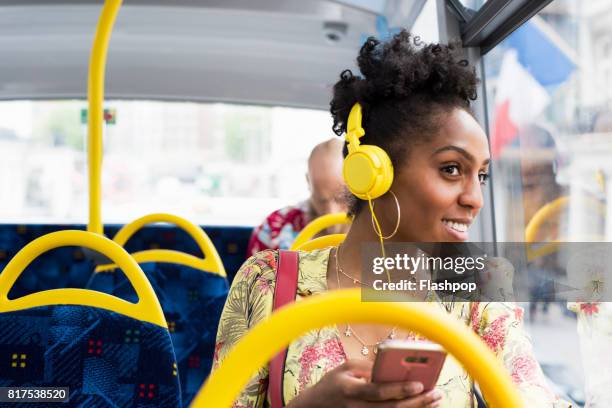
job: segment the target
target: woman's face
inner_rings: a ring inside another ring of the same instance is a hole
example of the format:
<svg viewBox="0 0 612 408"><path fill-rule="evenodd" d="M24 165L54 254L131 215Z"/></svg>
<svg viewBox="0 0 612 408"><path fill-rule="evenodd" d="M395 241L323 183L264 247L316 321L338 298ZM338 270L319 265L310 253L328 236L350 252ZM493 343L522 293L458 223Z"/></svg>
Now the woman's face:
<svg viewBox="0 0 612 408"><path fill-rule="evenodd" d="M467 240L469 228L483 205L483 185L488 176L489 150L487 138L481 127L471 115L462 109L455 109L443 119L440 134L428 141L415 143L409 150L408 155L401 168L396 169L392 189L398 197L401 209L400 226L395 240L407 242L458 242ZM396 211L394 199L387 193L383 198L384 217L383 233L389 233L396 221Z"/></svg>

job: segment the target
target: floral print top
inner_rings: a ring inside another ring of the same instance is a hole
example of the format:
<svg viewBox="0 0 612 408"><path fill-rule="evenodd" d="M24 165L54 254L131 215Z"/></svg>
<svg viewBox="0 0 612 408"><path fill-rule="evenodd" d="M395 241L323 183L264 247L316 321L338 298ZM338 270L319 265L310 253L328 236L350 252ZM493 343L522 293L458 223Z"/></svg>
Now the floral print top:
<svg viewBox="0 0 612 408"><path fill-rule="evenodd" d="M455 302L451 304L438 302L439 306L473 329L494 352L507 369L523 398L527 407L569 407L569 404L557 398L549 389L538 364L534 357L531 344L522 326L522 309L510 303L479 303ZM251 327L270 316L272 309L278 251L269 250L258 253L247 260L235 277L220 320L214 359L214 368L218 367L231 349ZM310 331L289 346L284 374L284 398L287 403L306 388L315 384L329 371L345 362L346 358L337 326ZM436 387L444 394L442 406L448 408L476 407L476 401L472 391L472 380L457 361L449 355L444 365ZM327 265L331 248L299 253L299 271L296 301L306 297L327 291ZM249 408L270 407L267 397L268 369L263 366L251 379L234 404L233 408Z"/></svg>
<svg viewBox="0 0 612 408"><path fill-rule="evenodd" d="M304 201L292 206L288 206L275 211L268 215L261 225L255 228L250 238L247 249L247 255L250 256L266 249L288 249L294 241L301 230L310 222L312 217L308 201Z"/></svg>

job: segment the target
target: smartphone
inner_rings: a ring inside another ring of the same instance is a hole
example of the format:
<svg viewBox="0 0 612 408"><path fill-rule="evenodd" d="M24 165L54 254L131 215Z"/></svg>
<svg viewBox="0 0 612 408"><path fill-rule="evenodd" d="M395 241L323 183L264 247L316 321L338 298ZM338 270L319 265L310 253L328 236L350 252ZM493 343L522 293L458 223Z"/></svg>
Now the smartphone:
<svg viewBox="0 0 612 408"><path fill-rule="evenodd" d="M421 382L424 386L424 391L432 390L436 384L447 354L443 348L438 344L420 341L402 340L388 340L379 344L375 361L372 373L372 382L392 382L415 381Z"/></svg>

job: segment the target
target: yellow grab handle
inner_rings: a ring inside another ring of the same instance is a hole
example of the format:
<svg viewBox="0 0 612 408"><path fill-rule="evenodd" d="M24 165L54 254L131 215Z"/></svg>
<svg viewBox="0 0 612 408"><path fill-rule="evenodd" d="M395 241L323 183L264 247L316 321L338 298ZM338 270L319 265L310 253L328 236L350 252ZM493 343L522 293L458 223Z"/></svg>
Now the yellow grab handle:
<svg viewBox="0 0 612 408"><path fill-rule="evenodd" d="M351 218L345 213L334 213L332 214L327 214L317 218L309 223L296 237L290 249L295 250L313 237L318 233L334 225L341 224L347 224L351 223Z"/></svg>
<svg viewBox="0 0 612 408"><path fill-rule="evenodd" d="M532 217L528 223L525 230L525 239L526 243L531 243L535 242L537 234L547 220L556 215L566 207L569 201L569 197L566 196L560 197L542 206ZM558 248L559 241L554 241L543 245L537 248L534 248L530 245L526 245L527 255L527 260L532 261L537 258L543 256L556 252Z"/></svg>
<svg viewBox="0 0 612 408"><path fill-rule="evenodd" d="M156 249L154 250L146 250L133 253L130 255L140 264L150 262L163 262L184 265L195 269L219 274L220 276L227 277L224 270L218 271L214 259L203 259L180 251L160 249ZM116 269L118 265L112 264L106 264L97 266L94 272L101 272Z"/></svg>
<svg viewBox="0 0 612 408"><path fill-rule="evenodd" d="M162 327L168 327L160 305L151 285L134 259L120 246L107 238L91 232L72 230L66 230L47 234L36 239L20 250L10 261L0 275L0 312L16 311L36 307L60 304L90 306L110 310L140 320L152 323ZM40 255L50 250L65 246L82 246L99 252L114 261L124 272L129 281L133 286L138 297L138 302L134 304L104 293L82 289L58 289L39 292L12 300L8 300L8 294L17 279L30 263Z"/></svg>
<svg viewBox="0 0 612 408"><path fill-rule="evenodd" d="M546 221L560 213L570 203L570 196L562 196L542 206L532 217L528 223L525 230L525 243L531 243L535 242L538 233ZM531 261L539 257L553 253L558 250L559 244L563 240L554 240L537 248L527 245L527 260ZM606 207L600 202L595 200L598 212L605 217L606 211Z"/></svg>
<svg viewBox="0 0 612 408"><path fill-rule="evenodd" d="M345 240L346 234L330 234L313 239L305 242L294 250L309 251L329 247L333 247L337 246Z"/></svg>
<svg viewBox="0 0 612 408"><path fill-rule="evenodd" d="M544 223L564 209L570 203L570 196L562 196L542 206L532 217L528 223L525 232L525 242L534 242L536 238L537 234ZM591 197L587 197L590 202L596 206L596 210L603 216L606 217L606 206L599 201Z"/></svg>
<svg viewBox="0 0 612 408"><path fill-rule="evenodd" d="M106 60L109 40L118 11L121 6L122 0L106 0L99 19L90 56L88 79L88 152L89 174L89 222L86 230L103 235L103 228L101 218L101 179L103 112L104 90Z"/></svg>
<svg viewBox="0 0 612 408"><path fill-rule="evenodd" d="M379 323L415 331L440 344L459 361L479 384L492 407L523 407L522 402L508 374L489 348L468 327L431 304L416 302L362 302L360 289L342 289L311 297L280 309L269 318L254 326L234 347L218 369L212 373L194 401L193 407L229 407L254 373L293 340L310 330L343 322L358 323Z"/></svg>
<svg viewBox="0 0 612 408"><path fill-rule="evenodd" d="M184 264L188 266L196 265L200 269L218 274L225 277L226 273L221 259L212 242L206 233L198 226L181 217L175 215L163 213L156 213L141 217L122 227L117 233L113 239L119 245L124 246L131 236L146 225L161 222L173 224L182 229L193 238L202 252L204 259L194 264L193 260L186 260L187 254L180 253L179 251L165 250L150 250L141 252L140 259L147 259L148 261L165 262Z"/></svg>
<svg viewBox="0 0 612 408"><path fill-rule="evenodd" d="M560 197L542 206L532 217L528 223L525 230L525 242L534 242L539 231L546 221L557 214L566 207L569 202L569 196L563 196L565 197Z"/></svg>

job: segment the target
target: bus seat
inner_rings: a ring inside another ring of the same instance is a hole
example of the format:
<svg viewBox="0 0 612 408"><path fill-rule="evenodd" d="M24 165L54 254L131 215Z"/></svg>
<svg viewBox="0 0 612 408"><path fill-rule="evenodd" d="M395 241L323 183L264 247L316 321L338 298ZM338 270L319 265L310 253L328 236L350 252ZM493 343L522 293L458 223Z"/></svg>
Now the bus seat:
<svg viewBox="0 0 612 408"><path fill-rule="evenodd" d="M181 407L181 396L176 361L168 329L159 304L150 285L134 260L119 246L102 236L82 231L62 231L46 235L30 243L11 260L0 276L0 386L13 387L69 387L69 406L110 406L133 407L140 406ZM81 245L103 253L119 265L133 284L139 300L136 304L127 303L113 296L84 289L60 289L43 291L12 300L7 297L11 287L28 264L41 253L56 247Z"/></svg>
<svg viewBox="0 0 612 408"><path fill-rule="evenodd" d="M49 289L70 287L77 288L84 288L92 273L94 268L86 254L85 259L77 259L73 256L74 248L58 248L50 252L46 253L33 262L14 285L11 294L14 297ZM124 249L131 253L158 247L178 250L199 257L199 248L190 236L181 229L173 226L153 224L142 229L129 240ZM207 226L206 231L223 261L230 282L246 258L247 245L252 231L252 227L237 226ZM64 225L56 224L30 224L26 226L17 224L1 224L0 229L0 273L11 258L27 243L41 236L51 232L68 229L77 230L84 230L85 226L81 224ZM36 266L41 258L46 259L45 266L56 265L64 270L70 271L71 278L60 284L56 281L44 281L40 275L41 269ZM114 236L121 227L117 225L105 225L105 236ZM32 279L39 282L35 288L22 288L21 284L24 279ZM87 270L87 276L80 276L83 269ZM72 270L74 264L76 270Z"/></svg>
<svg viewBox="0 0 612 408"><path fill-rule="evenodd" d="M147 262L140 265L150 282L159 300L166 318L176 355L181 382L183 405L187 406L192 400L211 370L218 323L229 289L227 280L216 274L209 273L181 265L167 263ZM94 274L87 285L89 289L111 294L131 302L136 301L136 294L124 274L116 270L106 270Z"/></svg>
<svg viewBox="0 0 612 408"><path fill-rule="evenodd" d="M337 246L345 240L346 234L331 234L315 238L305 242L294 249L296 250L307 251L311 251L316 249L320 249L328 247L332 247Z"/></svg>
<svg viewBox="0 0 612 408"><path fill-rule="evenodd" d="M13 287L9 295L10 298L15 298L38 292L45 290L61 288L84 288L95 268L95 263L91 260L86 258L83 252L77 248L58 248L58 249L44 255L33 261Z"/></svg>
<svg viewBox="0 0 612 408"><path fill-rule="evenodd" d="M105 406L110 402L115 406L138 406L143 403L161 407L176 407L181 405L180 391L172 346L167 330L154 324L140 321L98 308L69 305L53 305L0 314L0 385L11 387L33 386L38 387L62 386L69 387L71 406Z"/></svg>
<svg viewBox="0 0 612 408"><path fill-rule="evenodd" d="M25 238L23 236L23 232L21 235L17 230L17 228L13 229L6 228L2 228L0 231L0 271L4 267L16 252L26 244Z"/></svg>
<svg viewBox="0 0 612 408"><path fill-rule="evenodd" d="M327 214L319 217L310 222L296 237L290 249L294 250L298 249L301 245L310 240L322 231L334 225L341 224L350 224L352 221L350 217L345 213L334 213L332 214Z"/></svg>
<svg viewBox="0 0 612 408"><path fill-rule="evenodd" d="M13 286L9 294L9 298L16 298L45 290L60 288L84 288L95 268L95 264L85 256L84 252L79 248L62 247L43 254L32 262L21 275L18 280ZM0 273L11 258L29 242L49 232L65 229L65 227L44 225L3 225L0 229Z"/></svg>
<svg viewBox="0 0 612 408"><path fill-rule="evenodd" d="M178 368L181 378L183 403L186 407L195 395L208 375L211 369L218 323L229 289L223 265L215 248L205 232L198 226L182 218L169 214L152 214L138 219L120 229L113 239L119 245L125 245L136 232L149 223L167 222L177 225L197 243L204 259L176 251L158 249L146 250L132 255L137 262L147 259L140 264L151 284L160 302L168 324L177 357ZM119 269L106 265L97 269L86 287L110 294L132 302L136 300L135 294L124 274L116 273ZM192 258L196 263L181 263ZM135 256L151 254L149 258ZM207 264L211 271L205 270Z"/></svg>
<svg viewBox="0 0 612 408"><path fill-rule="evenodd" d="M218 253L211 240L201 227L181 217L172 214L164 213L152 213L139 218L125 225L117 232L113 238L115 242L123 247L133 235L147 225L155 223L163 223L174 224L187 233L191 239L196 242L202 257L197 259L190 255L177 250L161 250L158 248L152 248L147 250L132 254L137 260L141 259L141 262L169 262L197 268L226 277L225 268Z"/></svg>

